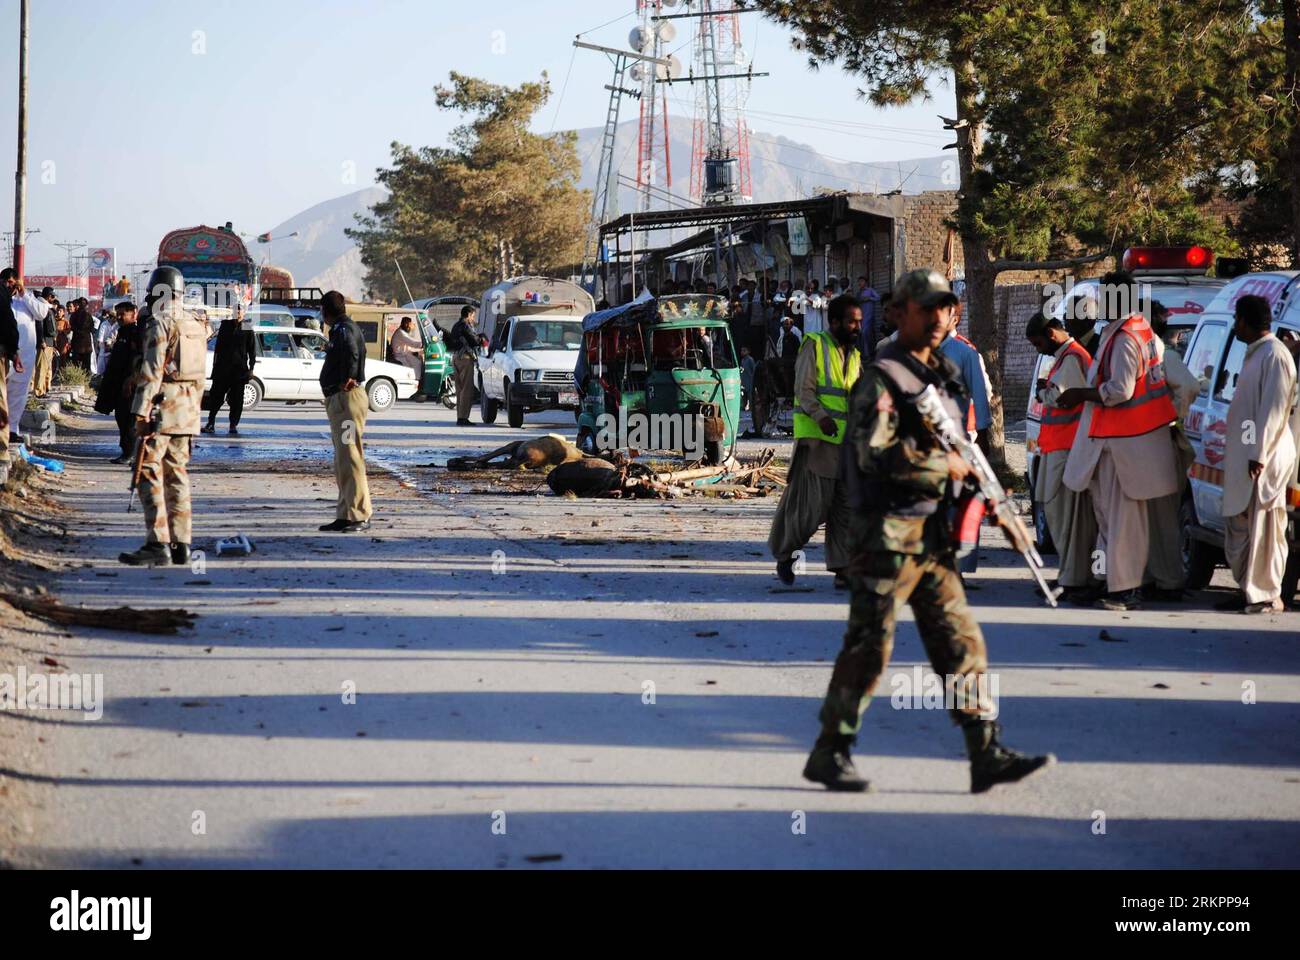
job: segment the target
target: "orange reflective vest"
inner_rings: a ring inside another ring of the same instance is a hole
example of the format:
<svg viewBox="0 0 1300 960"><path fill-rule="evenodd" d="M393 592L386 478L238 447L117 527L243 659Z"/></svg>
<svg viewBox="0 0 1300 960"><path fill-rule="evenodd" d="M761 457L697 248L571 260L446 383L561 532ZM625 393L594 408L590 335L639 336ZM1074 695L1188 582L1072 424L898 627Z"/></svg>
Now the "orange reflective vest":
<svg viewBox="0 0 1300 960"><path fill-rule="evenodd" d="M1124 334L1133 337L1141 347L1144 363L1136 381L1132 398L1113 406L1098 405L1093 413L1089 436L1097 438L1120 438L1144 435L1174 422L1177 416L1170 389L1165 377L1155 334L1143 316L1136 314L1124 321L1095 361L1099 366L1095 384L1101 384L1109 378L1109 355L1118 337Z"/></svg>
<svg viewBox="0 0 1300 960"><path fill-rule="evenodd" d="M1081 403L1073 407L1063 408L1043 405L1038 443L1040 452L1044 454L1070 449L1077 431L1083 408ZM1047 377L1048 382L1057 373L1067 357L1076 356L1085 374L1091 363L1091 356L1077 341L1070 340L1062 354L1056 360Z"/></svg>

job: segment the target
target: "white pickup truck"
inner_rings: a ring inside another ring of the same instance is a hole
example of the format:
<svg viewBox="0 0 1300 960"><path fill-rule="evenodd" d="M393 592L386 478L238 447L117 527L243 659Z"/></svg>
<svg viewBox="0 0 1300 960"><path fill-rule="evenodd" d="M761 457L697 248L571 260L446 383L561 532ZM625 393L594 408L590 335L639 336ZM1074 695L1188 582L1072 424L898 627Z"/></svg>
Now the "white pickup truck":
<svg viewBox="0 0 1300 960"><path fill-rule="evenodd" d="M509 280L486 291L480 311L480 328L490 344L478 361L478 386L481 398L481 414L484 424L494 424L501 408L505 407L511 428L522 428L526 413L555 409L578 412L580 398L573 378L582 343L582 318L595 311L592 296L573 282L537 277Z"/></svg>

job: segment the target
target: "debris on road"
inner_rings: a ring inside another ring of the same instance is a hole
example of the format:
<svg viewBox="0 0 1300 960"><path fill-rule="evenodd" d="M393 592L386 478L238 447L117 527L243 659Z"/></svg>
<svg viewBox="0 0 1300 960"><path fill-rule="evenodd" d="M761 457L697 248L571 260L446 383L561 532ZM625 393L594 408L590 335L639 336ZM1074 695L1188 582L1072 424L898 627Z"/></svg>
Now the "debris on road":
<svg viewBox="0 0 1300 960"><path fill-rule="evenodd" d="M255 552L256 548L252 541L245 535L241 533L233 537L218 541L215 547L216 555L220 557L231 557L248 556Z"/></svg>
<svg viewBox="0 0 1300 960"><path fill-rule="evenodd" d="M197 614L181 609L166 609L140 610L130 607L99 609L66 606L51 598L32 598L13 593L0 593L0 600L29 615L64 626L79 626L160 635L174 635L179 628L193 628Z"/></svg>

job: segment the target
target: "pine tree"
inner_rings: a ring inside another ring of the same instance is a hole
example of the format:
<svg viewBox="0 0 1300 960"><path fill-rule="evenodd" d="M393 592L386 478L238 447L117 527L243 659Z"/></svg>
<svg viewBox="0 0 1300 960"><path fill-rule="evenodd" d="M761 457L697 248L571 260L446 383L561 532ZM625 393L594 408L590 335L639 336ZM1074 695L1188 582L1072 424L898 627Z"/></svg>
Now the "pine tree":
<svg viewBox="0 0 1300 960"><path fill-rule="evenodd" d="M959 186L955 223L963 244L971 336L986 358L994 390L991 444L995 460L1003 457L1001 394L1003 374L994 311L994 285L999 274L1011 270L1065 270L1097 260L1130 242L1214 242L1223 232L1199 207L1216 185L1229 153L1258 148L1259 126L1252 99L1261 44L1251 4L1245 0L1058 0L1048 3L930 0L756 0L769 16L794 28L794 45L808 53L811 66L836 63L864 83L863 95L876 106L900 105L927 97L927 84L938 78L953 85L957 115L946 123L955 132Z"/></svg>
<svg viewBox="0 0 1300 960"><path fill-rule="evenodd" d="M448 84L435 89L437 107L467 116L469 120L451 133L449 147L415 149L395 143L392 148L393 166L378 172L378 180L390 193L349 233L359 244L369 287L383 297L406 299L395 265L399 259L414 291L477 292L509 273L550 273L580 262L590 206L589 194L577 188L580 166L574 132L540 136L528 128L549 97L550 89L544 74L541 81L510 88L452 72Z"/></svg>

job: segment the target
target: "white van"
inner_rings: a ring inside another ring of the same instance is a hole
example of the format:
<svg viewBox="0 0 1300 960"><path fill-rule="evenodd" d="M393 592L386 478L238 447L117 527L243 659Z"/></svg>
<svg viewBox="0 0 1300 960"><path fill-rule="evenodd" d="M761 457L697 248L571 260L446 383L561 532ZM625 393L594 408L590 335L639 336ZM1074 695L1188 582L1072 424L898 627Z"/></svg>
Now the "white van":
<svg viewBox="0 0 1300 960"><path fill-rule="evenodd" d="M506 408L509 426L522 428L526 413L552 409L579 410L579 396L574 374L581 347L583 318L594 311L594 299L580 285L567 281L529 276L504 282L484 292L479 318L479 329L488 339L488 347L478 361L478 386L481 398L481 414L484 424L494 424L501 406Z"/></svg>
<svg viewBox="0 0 1300 960"><path fill-rule="evenodd" d="M1222 515L1222 488L1227 414L1244 360L1246 345L1233 335L1235 304L1243 295L1263 296L1273 308L1273 332L1300 337L1300 271L1274 271L1247 275L1234 280L1205 310L1184 354L1190 371L1202 380L1202 390L1189 409L1183 428L1195 452L1188 490L1181 506L1181 546L1189 589L1203 589L1210 581L1217 566L1223 563L1224 523ZM1296 523L1300 521L1300 486L1294 480L1288 492L1292 542L1296 540Z"/></svg>

